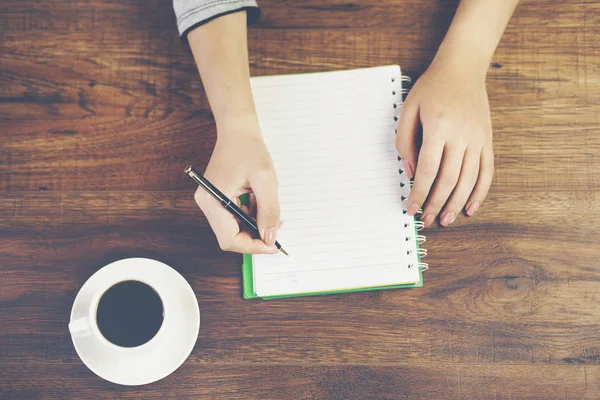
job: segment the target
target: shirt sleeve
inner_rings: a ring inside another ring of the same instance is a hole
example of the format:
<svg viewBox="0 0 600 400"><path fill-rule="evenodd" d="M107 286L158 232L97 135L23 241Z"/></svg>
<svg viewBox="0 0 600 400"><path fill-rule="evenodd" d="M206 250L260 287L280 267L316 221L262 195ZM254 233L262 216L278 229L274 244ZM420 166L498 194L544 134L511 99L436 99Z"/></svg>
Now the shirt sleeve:
<svg viewBox="0 0 600 400"><path fill-rule="evenodd" d="M187 34L191 29L218 17L241 10L247 10L247 16L248 24L254 23L260 17L260 11L255 0L173 0L173 6L177 20L177 24L180 35L185 40Z"/></svg>

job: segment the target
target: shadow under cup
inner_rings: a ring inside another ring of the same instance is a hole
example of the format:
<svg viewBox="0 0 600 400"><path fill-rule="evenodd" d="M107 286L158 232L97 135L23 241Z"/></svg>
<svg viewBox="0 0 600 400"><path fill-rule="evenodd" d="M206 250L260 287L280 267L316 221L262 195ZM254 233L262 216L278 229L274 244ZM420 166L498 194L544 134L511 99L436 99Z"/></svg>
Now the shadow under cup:
<svg viewBox="0 0 600 400"><path fill-rule="evenodd" d="M151 340L158 332L162 325L164 317L164 307L160 296L152 287L142 282L134 280L128 280L117 283L104 292L99 301L96 314L96 322L100 332L108 341L118 346L130 348L140 346Z"/></svg>

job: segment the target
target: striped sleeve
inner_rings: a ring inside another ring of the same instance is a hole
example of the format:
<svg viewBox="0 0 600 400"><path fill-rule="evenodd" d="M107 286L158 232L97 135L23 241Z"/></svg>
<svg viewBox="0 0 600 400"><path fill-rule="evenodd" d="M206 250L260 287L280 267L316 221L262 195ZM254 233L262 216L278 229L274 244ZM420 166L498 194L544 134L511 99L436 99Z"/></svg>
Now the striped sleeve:
<svg viewBox="0 0 600 400"><path fill-rule="evenodd" d="M246 10L247 14L248 24L254 23L260 17L260 11L255 0L173 0L173 6L177 20L177 25L180 35L184 40L189 30L216 18L231 13L242 10Z"/></svg>

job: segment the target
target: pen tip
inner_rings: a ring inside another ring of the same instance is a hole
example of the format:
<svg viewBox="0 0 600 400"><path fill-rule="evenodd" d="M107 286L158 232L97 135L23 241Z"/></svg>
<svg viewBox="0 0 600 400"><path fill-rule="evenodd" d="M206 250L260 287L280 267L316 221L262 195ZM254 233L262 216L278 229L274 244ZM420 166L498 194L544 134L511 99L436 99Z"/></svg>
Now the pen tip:
<svg viewBox="0 0 600 400"><path fill-rule="evenodd" d="M184 171L186 174L190 172L192 170L192 166L190 165L186 166L186 167Z"/></svg>
<svg viewBox="0 0 600 400"><path fill-rule="evenodd" d="M281 252L285 255L289 257L289 255L281 246L279 249L280 253Z"/></svg>

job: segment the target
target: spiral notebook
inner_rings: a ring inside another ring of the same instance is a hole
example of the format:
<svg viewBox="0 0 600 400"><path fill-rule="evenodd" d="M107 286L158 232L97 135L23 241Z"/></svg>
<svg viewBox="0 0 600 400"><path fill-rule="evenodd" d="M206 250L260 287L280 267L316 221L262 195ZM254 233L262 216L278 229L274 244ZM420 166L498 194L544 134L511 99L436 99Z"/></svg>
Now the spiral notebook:
<svg viewBox="0 0 600 400"><path fill-rule="evenodd" d="M424 225L406 214L406 201L411 185L395 148L395 131L402 104L403 84L408 78L402 76L399 65L305 74L255 77L250 80L263 136L272 157L278 175L281 218L284 222L277 239L290 255L244 255L243 265L244 298L271 298L422 286L422 272L428 266L420 261L427 252L419 246L426 238L417 233Z"/></svg>

